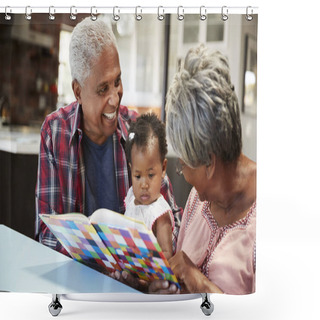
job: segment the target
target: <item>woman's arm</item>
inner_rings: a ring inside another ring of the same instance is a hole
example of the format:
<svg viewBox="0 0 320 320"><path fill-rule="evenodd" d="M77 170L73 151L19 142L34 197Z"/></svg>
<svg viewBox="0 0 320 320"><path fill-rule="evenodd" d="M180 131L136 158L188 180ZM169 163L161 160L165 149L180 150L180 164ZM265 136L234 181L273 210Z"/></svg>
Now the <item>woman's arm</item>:
<svg viewBox="0 0 320 320"><path fill-rule="evenodd" d="M174 255L169 261L171 267L174 273L177 277L180 282L187 292L194 293L224 293L221 289L213 283L204 275L199 270L185 253L184 251L180 251Z"/></svg>

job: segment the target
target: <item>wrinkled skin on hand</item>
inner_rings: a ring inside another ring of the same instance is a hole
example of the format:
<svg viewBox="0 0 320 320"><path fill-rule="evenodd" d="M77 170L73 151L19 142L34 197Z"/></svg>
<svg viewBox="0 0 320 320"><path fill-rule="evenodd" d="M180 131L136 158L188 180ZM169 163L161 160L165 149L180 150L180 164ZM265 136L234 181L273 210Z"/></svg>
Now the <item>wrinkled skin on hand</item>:
<svg viewBox="0 0 320 320"><path fill-rule="evenodd" d="M173 284L166 280L155 280L150 283L135 277L126 271L118 272L120 271L116 271L109 275L115 279L137 290L145 293L154 294L176 294L180 293L176 285Z"/></svg>

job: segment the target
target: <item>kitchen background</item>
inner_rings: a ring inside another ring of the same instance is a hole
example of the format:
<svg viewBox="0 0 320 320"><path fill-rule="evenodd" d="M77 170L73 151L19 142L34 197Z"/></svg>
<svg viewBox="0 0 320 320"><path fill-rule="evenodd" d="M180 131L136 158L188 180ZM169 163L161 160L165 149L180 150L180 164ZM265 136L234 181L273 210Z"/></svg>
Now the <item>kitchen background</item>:
<svg viewBox="0 0 320 320"><path fill-rule="evenodd" d="M41 125L46 115L60 107L68 104L74 100L68 61L68 45L73 27L87 15L78 14L75 20L71 20L69 14L60 14L52 21L48 20L48 14L33 14L31 20L27 20L23 14L15 14L10 21L5 20L2 13L0 19L0 198L0 224L4 224L30 237L34 236L35 207L34 199ZM99 16L99 19L107 19L112 26L117 39L124 91L122 103L142 113L152 111L164 120L165 93L189 48L202 43L227 55L229 60L232 78L242 111L243 143L243 152L256 162L256 143L257 41L257 15L251 21L247 21L244 15L230 15L227 21L221 21L221 14L209 15L205 21L199 20L199 14L187 14L181 22L176 15L166 15L165 21L159 21L156 15L143 15L142 21L136 21L134 15L122 15L118 22L114 22L111 15ZM177 202L183 208L190 188L183 178L175 175L175 156L169 145L167 172L172 182Z"/></svg>

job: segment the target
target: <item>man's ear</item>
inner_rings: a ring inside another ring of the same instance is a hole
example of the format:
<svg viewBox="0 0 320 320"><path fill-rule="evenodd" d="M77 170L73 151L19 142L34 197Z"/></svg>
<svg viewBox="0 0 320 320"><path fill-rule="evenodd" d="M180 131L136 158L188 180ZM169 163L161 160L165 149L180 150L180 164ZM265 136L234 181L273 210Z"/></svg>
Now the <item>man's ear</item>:
<svg viewBox="0 0 320 320"><path fill-rule="evenodd" d="M72 83L72 89L74 93L74 95L79 104L82 104L81 97L81 87L78 81L77 80L73 80Z"/></svg>
<svg viewBox="0 0 320 320"><path fill-rule="evenodd" d="M206 167L206 174L208 179L211 179L213 176L215 172L216 164L216 156L215 154L211 154L210 157L211 158L210 165L209 163Z"/></svg>
<svg viewBox="0 0 320 320"><path fill-rule="evenodd" d="M167 163L167 158L165 158L162 164L162 178L164 178L166 173Z"/></svg>

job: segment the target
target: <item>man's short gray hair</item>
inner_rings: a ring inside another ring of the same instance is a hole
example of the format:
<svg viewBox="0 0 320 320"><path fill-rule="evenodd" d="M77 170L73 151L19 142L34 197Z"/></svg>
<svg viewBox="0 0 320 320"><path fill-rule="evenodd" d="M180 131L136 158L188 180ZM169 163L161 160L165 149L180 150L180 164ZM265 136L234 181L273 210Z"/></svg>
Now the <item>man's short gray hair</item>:
<svg viewBox="0 0 320 320"><path fill-rule="evenodd" d="M231 80L227 58L219 52L211 52L203 45L190 49L180 70L175 76L167 95L166 110L166 126L168 138L176 154L190 167L210 164L212 153L225 162L231 162L237 159L240 155L242 147L242 140L240 114L238 102Z"/></svg>
<svg viewBox="0 0 320 320"><path fill-rule="evenodd" d="M69 47L69 57L72 80L77 80L82 87L85 80L89 76L93 64L99 57L102 51L108 46L112 46L116 48L116 40L111 28L106 20L99 18L93 22L89 16L75 26L73 31Z"/></svg>

